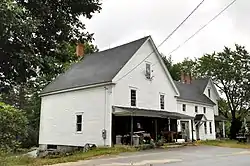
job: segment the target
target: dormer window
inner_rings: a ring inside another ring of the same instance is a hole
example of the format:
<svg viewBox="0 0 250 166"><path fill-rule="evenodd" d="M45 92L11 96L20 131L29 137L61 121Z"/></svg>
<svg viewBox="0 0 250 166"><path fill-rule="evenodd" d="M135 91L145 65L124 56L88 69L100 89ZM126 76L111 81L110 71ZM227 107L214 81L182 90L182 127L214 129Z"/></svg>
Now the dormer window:
<svg viewBox="0 0 250 166"><path fill-rule="evenodd" d="M150 63L146 63L146 78L149 79L151 78L151 64Z"/></svg>
<svg viewBox="0 0 250 166"><path fill-rule="evenodd" d="M209 87L208 92L208 96L210 99L211 95L211 89Z"/></svg>

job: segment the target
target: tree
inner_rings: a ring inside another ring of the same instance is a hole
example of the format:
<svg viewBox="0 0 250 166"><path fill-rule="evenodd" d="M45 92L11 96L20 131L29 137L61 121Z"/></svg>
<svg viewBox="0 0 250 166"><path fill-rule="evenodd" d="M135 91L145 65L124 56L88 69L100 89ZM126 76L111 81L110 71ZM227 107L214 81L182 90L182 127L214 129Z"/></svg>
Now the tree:
<svg viewBox="0 0 250 166"><path fill-rule="evenodd" d="M8 150L10 147L10 149L14 149L17 148L20 143L20 139L25 138L27 135L27 126L28 122L27 119L22 111L18 110L11 106L4 103L0 102L0 149Z"/></svg>
<svg viewBox="0 0 250 166"><path fill-rule="evenodd" d="M193 59L186 58L181 62L174 64L171 56L168 57L168 58L163 55L162 54L162 58L173 79L177 81L180 81L182 72L187 74L190 73L191 73L192 77L198 77L199 75L196 70L196 66L197 66L196 60L191 60Z"/></svg>
<svg viewBox="0 0 250 166"><path fill-rule="evenodd" d="M68 43L74 44L78 41L85 42L91 42L93 38L93 35L85 31L85 25L78 19L81 16L91 19L93 13L100 11L101 7L100 6L99 0L81 0L77 1L71 0L68 1L54 0L3 0L0 3L0 44L1 42L0 51L1 58L0 59L0 85L1 89L7 91L12 88L12 86L23 86L29 81L35 77L43 75L48 75L61 73L64 69L61 64L70 61L72 57L68 56L67 47Z"/></svg>
<svg viewBox="0 0 250 166"><path fill-rule="evenodd" d="M40 103L39 92L52 80L66 69L71 64L80 60L75 54L75 47L77 42L82 42L85 46L85 52L86 54L98 51L97 47L92 44L93 34L86 32L84 24L78 19L81 16L91 19L93 13L101 11L99 0L81 0L77 1L71 0L67 1L55 0L2 0L0 3L0 88L0 101L3 101L19 109L24 110L29 121L29 140L25 140L25 144L33 145L37 143L40 109Z"/></svg>
<svg viewBox="0 0 250 166"><path fill-rule="evenodd" d="M238 122L250 109L250 102L249 104L250 99L249 95L250 85L250 56L243 46L235 45L235 51L227 47L224 48L223 52L214 53L205 55L198 60L198 65L197 69L200 74L205 77L211 77L215 84L219 89L219 90L225 94L228 107L228 113L230 113L231 119L231 126L230 130L231 138L234 139L236 138L236 135L239 130L237 126L238 126Z"/></svg>

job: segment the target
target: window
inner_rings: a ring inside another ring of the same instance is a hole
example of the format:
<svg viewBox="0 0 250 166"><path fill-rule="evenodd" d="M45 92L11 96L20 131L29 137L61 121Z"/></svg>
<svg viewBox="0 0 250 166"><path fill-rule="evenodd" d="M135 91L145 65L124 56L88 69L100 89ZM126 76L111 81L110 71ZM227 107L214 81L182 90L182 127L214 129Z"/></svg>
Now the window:
<svg viewBox="0 0 250 166"><path fill-rule="evenodd" d="M131 106L136 106L136 90L132 89L131 90Z"/></svg>
<svg viewBox="0 0 250 166"><path fill-rule="evenodd" d="M151 78L151 64L150 63L146 63L146 78L149 79Z"/></svg>
<svg viewBox="0 0 250 166"><path fill-rule="evenodd" d="M207 133L207 125L205 121L204 123L204 131L206 135Z"/></svg>
<svg viewBox="0 0 250 166"><path fill-rule="evenodd" d="M182 106L182 110L185 111L186 111L186 104L183 104Z"/></svg>
<svg viewBox="0 0 250 166"><path fill-rule="evenodd" d="M82 132L82 127L83 115L82 114L78 114L77 116L76 114L76 131L78 132Z"/></svg>
<svg viewBox="0 0 250 166"><path fill-rule="evenodd" d="M206 107L203 107L203 111L205 115L206 113Z"/></svg>
<svg viewBox="0 0 250 166"><path fill-rule="evenodd" d="M162 93L160 96L160 108L163 109L164 109L165 104L164 99L164 95Z"/></svg>
<svg viewBox="0 0 250 166"><path fill-rule="evenodd" d="M210 134L212 134L212 122L209 122Z"/></svg>
<svg viewBox="0 0 250 166"><path fill-rule="evenodd" d="M211 96L211 89L209 87L208 92L209 99Z"/></svg>
<svg viewBox="0 0 250 166"><path fill-rule="evenodd" d="M198 113L198 106L195 106L195 113Z"/></svg>
<svg viewBox="0 0 250 166"><path fill-rule="evenodd" d="M47 149L57 149L57 145L47 145Z"/></svg>

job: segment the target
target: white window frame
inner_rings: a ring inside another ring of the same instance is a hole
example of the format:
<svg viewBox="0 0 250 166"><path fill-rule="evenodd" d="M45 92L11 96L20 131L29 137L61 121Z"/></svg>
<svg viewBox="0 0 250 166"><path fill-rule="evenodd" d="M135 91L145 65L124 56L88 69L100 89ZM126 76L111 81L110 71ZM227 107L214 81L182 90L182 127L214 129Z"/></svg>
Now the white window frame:
<svg viewBox="0 0 250 166"><path fill-rule="evenodd" d="M83 133L83 114L85 113L81 112L77 112L75 115L75 129L76 133L80 134ZM81 123L78 123L77 120L77 116L81 116L81 121L82 119ZM78 129L78 125L81 124L81 131L76 130Z"/></svg>
<svg viewBox="0 0 250 166"><path fill-rule="evenodd" d="M165 109L165 94L164 93L160 93L159 98L160 96L160 109L163 110ZM163 102L162 104L161 96L163 96ZM163 105L163 109L162 107Z"/></svg>
<svg viewBox="0 0 250 166"><path fill-rule="evenodd" d="M195 106L195 113L198 113L198 106Z"/></svg>
<svg viewBox="0 0 250 166"><path fill-rule="evenodd" d="M208 96L210 99L211 95L211 88L208 88Z"/></svg>
<svg viewBox="0 0 250 166"><path fill-rule="evenodd" d="M209 131L211 135L213 133L212 128L212 121L210 121L209 124Z"/></svg>
<svg viewBox="0 0 250 166"><path fill-rule="evenodd" d="M205 115L207 111L206 107L203 107L203 112Z"/></svg>
<svg viewBox="0 0 250 166"><path fill-rule="evenodd" d="M186 112L186 104L182 104L182 111L185 112Z"/></svg>
<svg viewBox="0 0 250 166"><path fill-rule="evenodd" d="M138 99L137 95L138 97L137 88L131 87L129 89L129 96L130 100L128 101L130 101L130 105L131 107L135 107L137 106L137 97ZM132 103L132 90L136 91L135 92L135 105L133 106Z"/></svg>
<svg viewBox="0 0 250 166"><path fill-rule="evenodd" d="M151 69L152 71L151 67L151 63L150 62L146 62L145 65L145 74L147 79L151 79ZM149 66L149 71L147 70L147 66Z"/></svg>
<svg viewBox="0 0 250 166"><path fill-rule="evenodd" d="M207 122L205 120L204 125L204 133L207 134Z"/></svg>

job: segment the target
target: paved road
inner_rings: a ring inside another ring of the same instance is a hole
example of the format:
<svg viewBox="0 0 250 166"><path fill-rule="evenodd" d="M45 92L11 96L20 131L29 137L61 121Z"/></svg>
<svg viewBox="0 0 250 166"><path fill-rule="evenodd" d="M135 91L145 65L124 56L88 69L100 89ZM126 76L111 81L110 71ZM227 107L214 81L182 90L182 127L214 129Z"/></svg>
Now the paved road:
<svg viewBox="0 0 250 166"><path fill-rule="evenodd" d="M193 146L191 147L177 148L169 150L156 150L140 152L127 154L123 154L116 157L105 157L97 159L86 161L81 161L74 163L58 164L61 166L127 166L131 165L144 166L148 166L152 163L152 166L236 166L250 166L250 150L242 149L224 148L220 147L204 146Z"/></svg>

